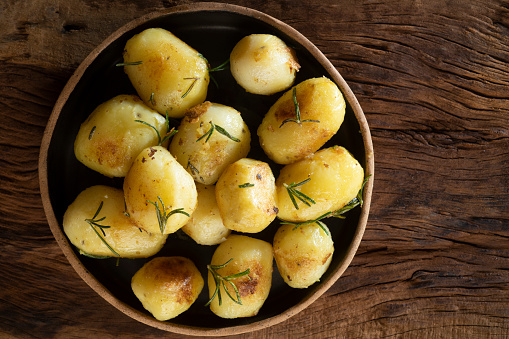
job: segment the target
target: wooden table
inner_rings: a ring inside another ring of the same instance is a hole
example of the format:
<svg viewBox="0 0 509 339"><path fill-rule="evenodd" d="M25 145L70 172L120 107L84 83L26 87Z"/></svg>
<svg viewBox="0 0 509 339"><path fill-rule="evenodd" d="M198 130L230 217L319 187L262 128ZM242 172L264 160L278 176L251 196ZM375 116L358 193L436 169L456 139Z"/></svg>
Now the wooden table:
<svg viewBox="0 0 509 339"><path fill-rule="evenodd" d="M231 3L257 9L284 21L304 34L329 58L354 91L369 121L375 149L376 175L370 219L357 255L346 272L328 292L298 315L276 326L241 337L248 338L268 337L423 338L458 338L509 337L509 2L480 0L377 1L365 0L280 1L236 0ZM102 299L80 279L66 260L50 232L39 195L38 158L43 131L58 95L74 70L93 48L114 31L131 20L149 12L193 1L145 0L120 1L67 0L6 0L0 7L0 337L25 338L137 338L182 337L157 330L128 318Z"/></svg>

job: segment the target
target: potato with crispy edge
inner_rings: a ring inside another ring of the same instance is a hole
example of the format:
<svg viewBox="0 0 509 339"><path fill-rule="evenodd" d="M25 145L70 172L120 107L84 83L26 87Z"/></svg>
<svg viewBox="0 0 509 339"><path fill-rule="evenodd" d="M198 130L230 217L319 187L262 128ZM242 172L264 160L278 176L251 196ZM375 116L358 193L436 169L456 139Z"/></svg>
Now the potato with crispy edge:
<svg viewBox="0 0 509 339"><path fill-rule="evenodd" d="M299 222L313 220L327 212L337 210L344 206L354 199L362 186L364 175L364 170L357 160L343 147L336 146L323 149L311 156L292 164L287 165L281 169L279 176L276 181L279 210L278 217L286 221ZM294 205L286 186L298 185L294 189L313 199L314 203L308 202L310 207L303 203L294 195L298 210Z"/></svg>
<svg viewBox="0 0 509 339"><path fill-rule="evenodd" d="M325 77L309 79L300 83L283 94L268 111L258 128L257 132L261 146L269 158L279 164L288 164L300 160L321 148L339 129L344 119L345 111L345 101L343 96L336 84ZM297 117L297 106L300 113L300 123Z"/></svg>
<svg viewBox="0 0 509 339"><path fill-rule="evenodd" d="M316 223L303 225L296 228L294 225L282 225L275 234L273 243L274 255L280 275L289 286L293 288L306 288L318 281L327 270L331 262L334 249L334 245L328 229L326 225L322 223L323 229Z"/></svg>
<svg viewBox="0 0 509 339"><path fill-rule="evenodd" d="M204 281L199 271L191 260L183 257L157 257L148 262L140 269L136 272L131 281L131 287L135 295L140 301L145 309L149 311L157 320L164 321L174 318L188 309L195 302L204 286Z"/></svg>
<svg viewBox="0 0 509 339"><path fill-rule="evenodd" d="M160 146L145 148L135 160L124 181L123 188L125 197L126 209L134 223L139 227L153 233L159 232L165 234L174 233L189 221L190 217L197 205L197 192L194 180L176 160L166 148Z"/></svg>
<svg viewBox="0 0 509 339"><path fill-rule="evenodd" d="M174 155L179 163L186 168L196 181L206 185L214 184L227 166L235 161L245 157L249 153L251 137L249 129L243 120L241 113L231 107L207 101L189 110L178 128L178 132L173 138L169 148L170 152Z"/></svg>
<svg viewBox="0 0 509 339"><path fill-rule="evenodd" d="M285 90L293 84L296 74L300 67L296 56L294 50L286 45L281 39L276 36L268 34L253 34L245 37L240 40L233 49L230 55L230 70L237 83L248 92L255 94L268 95Z"/></svg>
<svg viewBox="0 0 509 339"><path fill-rule="evenodd" d="M127 173L135 158L144 148L157 145L159 140L157 134L153 128L157 129L160 135L166 135L167 129L166 120L161 115L144 104L142 100L134 95L119 95L98 106L81 125L74 144L75 157L86 166L108 177L124 177ZM144 121L146 125L135 120ZM146 124L152 124L152 128Z"/></svg>
<svg viewBox="0 0 509 339"><path fill-rule="evenodd" d="M178 118L182 117L187 109L203 102L206 98L208 86L210 80L207 61L194 49L170 32L161 28L149 28L134 36L126 43L123 55L124 69L137 93L148 106L153 108L163 115L167 113L169 117Z"/></svg>
<svg viewBox="0 0 509 339"><path fill-rule="evenodd" d="M264 229L275 219L278 209L276 194L275 180L271 168L267 163L257 160L243 158L228 166L219 179L216 185L216 196L219 209L224 225L228 228L235 231L249 233L256 233L260 232Z"/></svg>
<svg viewBox="0 0 509 339"><path fill-rule="evenodd" d="M241 235L230 235L227 240L218 246L212 257L211 265L222 265L232 259L225 267L215 270L220 275L224 277L243 272L249 268L249 274L238 277L231 280L235 285L238 290L241 304L236 303L227 295L222 286L220 286L221 300L221 306L217 294L210 304L211 311L220 317L229 319L243 317L249 317L257 315L267 298L270 291L272 280L273 252L271 244L265 241ZM208 282L209 298L212 298L216 289L216 285L212 274L209 270L208 277ZM234 288L228 283L224 284L233 298L237 297Z"/></svg>
<svg viewBox="0 0 509 339"><path fill-rule="evenodd" d="M215 245L225 241L231 232L232 231L224 226L217 204L214 185L204 185L197 183L196 185L198 196L198 204L188 223L182 227L182 230L197 243L203 245Z"/></svg>
<svg viewBox="0 0 509 339"><path fill-rule="evenodd" d="M68 207L63 218L63 229L70 242L79 249L80 253L90 256L105 256L114 257L118 256L124 258L144 258L156 254L164 246L167 236L159 233L150 233L137 227L125 213L124 198L122 190L112 187L100 185L96 185L83 190ZM105 243L111 246L111 250ZM106 226L103 228L96 225Z"/></svg>

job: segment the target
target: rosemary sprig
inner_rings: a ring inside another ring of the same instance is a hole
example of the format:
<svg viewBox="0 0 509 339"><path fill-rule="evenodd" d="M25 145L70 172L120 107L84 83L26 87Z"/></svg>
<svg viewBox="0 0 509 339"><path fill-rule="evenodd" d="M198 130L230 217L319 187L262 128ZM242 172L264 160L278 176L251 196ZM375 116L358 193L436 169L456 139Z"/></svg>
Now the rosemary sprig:
<svg viewBox="0 0 509 339"><path fill-rule="evenodd" d="M152 128L156 133L158 138L158 146L162 145L165 142L173 136L179 131L174 128L170 129L169 118L167 114L166 113L166 118L165 123L167 128L167 132L163 138L162 138L160 133L158 129L153 125L142 120L135 120L135 122L141 123Z"/></svg>
<svg viewBox="0 0 509 339"><path fill-rule="evenodd" d="M89 140L91 140L96 130L96 126L93 126L89 134L88 139Z"/></svg>
<svg viewBox="0 0 509 339"><path fill-rule="evenodd" d="M97 259L106 259L111 258L110 256L94 255L90 254L79 249L79 254L90 258Z"/></svg>
<svg viewBox="0 0 509 339"><path fill-rule="evenodd" d="M240 188L246 188L255 186L254 184L247 182L238 186Z"/></svg>
<svg viewBox="0 0 509 339"><path fill-rule="evenodd" d="M188 213L184 211L184 208L180 208L172 210L167 213L166 208L160 196L157 196L158 200L159 201L153 202L147 199L147 202L155 206L158 223L160 228L161 234L164 234L164 231L168 220L171 215L178 213L183 214L189 217L191 216ZM161 206L159 204L160 202Z"/></svg>
<svg viewBox="0 0 509 339"><path fill-rule="evenodd" d="M338 210L334 211L332 216L337 218L344 219L346 218L343 214L349 211L358 206L362 207L363 203L363 193L364 187L371 175L369 175L369 176L365 178L361 186L361 188L354 199L352 199L349 203Z"/></svg>
<svg viewBox="0 0 509 339"><path fill-rule="evenodd" d="M308 206L311 206L311 203L314 204L316 203L313 199L295 188L304 184L310 181L312 179L310 178L307 179L302 181L298 183L293 182L290 184L283 183L283 186L286 188L292 202L294 206L298 211L299 208L297 202L295 198L299 199L303 203Z"/></svg>
<svg viewBox="0 0 509 339"><path fill-rule="evenodd" d="M209 121L211 127L206 133L196 140L196 142L197 142L205 138L206 138L205 142L208 142L214 131L216 130L221 134L236 142L240 142L240 139L237 138L228 133L224 128L220 126L215 124L211 121Z"/></svg>
<svg viewBox="0 0 509 339"><path fill-rule="evenodd" d="M134 62L122 63L118 63L114 66L118 67L129 66L137 65L140 65L144 62L142 61L138 61Z"/></svg>
<svg viewBox="0 0 509 339"><path fill-rule="evenodd" d="M201 54L199 54L200 57L204 59L207 65L207 69L209 72L209 73L226 70L227 68L228 63L229 65L230 59L229 58L224 62L220 65L211 69L210 64L206 58ZM219 86L217 82L213 76L211 75L213 74L209 74L210 78L217 88L219 88Z"/></svg>
<svg viewBox="0 0 509 339"><path fill-rule="evenodd" d="M112 226L101 225L98 223L106 219L106 217L103 217L99 219L96 219L100 212L103 206L103 202L102 200L97 210L94 215L91 219L85 219L85 220L91 227L97 235L101 240L113 254L119 257L120 256L107 242L104 238L105 234L104 229L108 229ZM102 232L103 236L98 232L96 228L98 228Z"/></svg>
<svg viewBox="0 0 509 339"><path fill-rule="evenodd" d="M189 86L187 90L181 97L181 98L185 98L190 92L192 90L196 83L200 78L198 77L187 77L189 78L184 78L184 80L193 80L193 81L190 86Z"/></svg>
<svg viewBox="0 0 509 339"><path fill-rule="evenodd" d="M216 287L214 293L210 299L204 306L209 306L213 300L217 296L220 307L222 304L222 298L220 289L221 285L230 299L236 303L242 305L239 292L236 286L232 280L241 277L250 273L250 269L234 274L224 277L219 274L216 270L223 268L231 262L234 259L232 258L225 263L221 265L207 265L207 269L210 271L214 279ZM229 292L225 283L229 283L233 288L237 297L235 299ZM249 280L252 278L248 276Z"/></svg>
<svg viewBox="0 0 509 339"><path fill-rule="evenodd" d="M153 92L152 91L149 99L149 102L153 105L155 105L154 97L155 93Z"/></svg>
<svg viewBox="0 0 509 339"><path fill-rule="evenodd" d="M199 172L197 168L191 163L190 159L188 159L187 167L185 168L189 168L192 174L195 175L199 174Z"/></svg>
<svg viewBox="0 0 509 339"><path fill-rule="evenodd" d="M292 222L283 220L278 218L282 224L295 225L294 229L304 225L308 225L313 223L317 223L324 231L324 232L328 234L327 230L324 228L324 224L321 220L328 217L334 217L342 219L345 219L345 215L344 217L343 214L358 206L362 207L363 203L363 197L362 199L364 187L371 175L365 178L355 198L351 200L348 204L338 210L334 211L330 211L323 214L315 219L307 221L301 222Z"/></svg>
<svg viewBox="0 0 509 339"><path fill-rule="evenodd" d="M278 127L280 128L285 124L289 122L293 122L302 125L303 122L313 122L317 123L321 122L319 120L307 119L301 120L300 110L298 101L297 100L296 91L296 87L294 87L292 92L294 105L295 107L295 118L289 118L283 121L281 125Z"/></svg>

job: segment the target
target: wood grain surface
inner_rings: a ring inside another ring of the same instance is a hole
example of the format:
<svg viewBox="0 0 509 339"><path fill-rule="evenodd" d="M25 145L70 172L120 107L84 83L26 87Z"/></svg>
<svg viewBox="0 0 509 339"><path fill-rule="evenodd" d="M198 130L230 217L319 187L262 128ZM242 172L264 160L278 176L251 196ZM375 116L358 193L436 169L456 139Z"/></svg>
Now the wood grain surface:
<svg viewBox="0 0 509 339"><path fill-rule="evenodd" d="M350 267L329 291L301 313L278 325L240 336L244 338L489 338L509 338L509 1L459 0L398 1L394 0L290 1L235 0L229 2L262 11L279 19L303 33L329 58L356 94L370 125L375 151L376 175L370 217L363 241ZM142 0L3 0L0 7L0 338L179 338L183 336L160 331L132 320L102 299L80 279L66 260L50 232L40 198L37 167L40 145L45 126L57 97L74 70L93 48L122 25L146 13L194 1Z"/></svg>

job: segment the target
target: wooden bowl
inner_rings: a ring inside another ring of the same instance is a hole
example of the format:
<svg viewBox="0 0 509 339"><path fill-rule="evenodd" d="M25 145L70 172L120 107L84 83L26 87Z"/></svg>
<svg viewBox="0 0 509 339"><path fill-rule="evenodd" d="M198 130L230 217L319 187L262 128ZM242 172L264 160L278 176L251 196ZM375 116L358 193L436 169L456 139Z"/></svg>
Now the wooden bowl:
<svg viewBox="0 0 509 339"><path fill-rule="evenodd" d="M116 259L93 259L80 255L67 239L61 226L65 210L81 191L90 186L98 184L122 187L122 179L107 178L87 168L76 160L73 150L74 139L81 124L97 105L119 94L136 94L121 66L115 67L116 63L121 62L124 45L129 38L147 28L156 27L166 28L207 57L211 65L218 65L227 59L234 45L244 36L254 33L268 33L278 36L295 49L301 66L296 83L312 77L327 76L339 86L347 102L346 116L341 129L325 146L344 145L364 166L367 175L372 175L374 170L373 149L367 121L353 93L335 68L311 42L291 27L265 14L248 8L216 3L201 3L175 7L168 10L149 14L129 23L111 35L86 58L69 80L58 99L48 122L42 143L39 165L41 193L45 211L52 233L70 263L82 279L101 296L118 309L134 319L162 330L191 335L230 335L253 331L284 321L309 305L333 285L350 263L359 245L367 222L373 182L372 177L365 188L364 205L349 212L345 220L331 218L326 220L335 244L334 257L328 270L319 282L306 289L292 289L285 284L274 265L272 289L268 298L257 316L230 320L217 317L204 305L209 298L206 286L191 308L174 319L165 322L157 321L142 306L131 290L130 281L135 272L149 259L121 259L117 266ZM255 131L263 116L282 93L266 97L249 94L236 84L229 70L213 74L220 86L209 86L208 100L231 106L240 111L254 135L250 157L269 162L277 178L280 167L269 161L259 146ZM169 237L167 243L158 256L181 255L192 259L204 277L215 246L199 246L180 231ZM262 232L253 236L271 242L279 225L277 221Z"/></svg>

